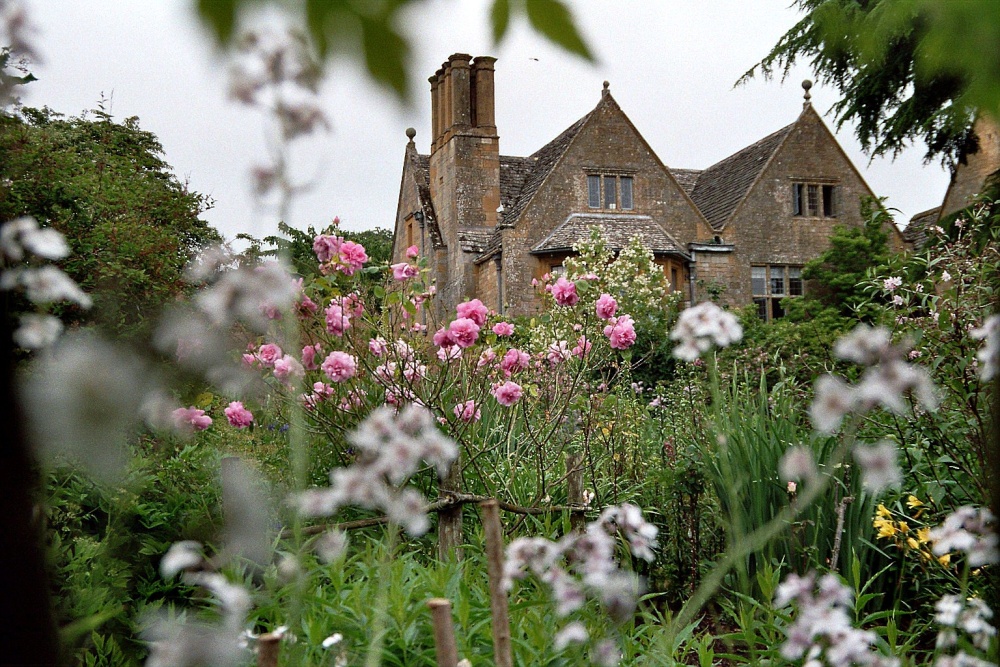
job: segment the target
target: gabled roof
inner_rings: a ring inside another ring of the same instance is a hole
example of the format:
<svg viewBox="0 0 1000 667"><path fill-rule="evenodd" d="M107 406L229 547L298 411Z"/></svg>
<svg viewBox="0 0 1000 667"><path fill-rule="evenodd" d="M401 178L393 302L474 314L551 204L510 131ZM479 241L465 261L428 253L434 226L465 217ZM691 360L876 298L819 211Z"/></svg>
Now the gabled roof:
<svg viewBox="0 0 1000 667"><path fill-rule="evenodd" d="M500 155L500 199L505 211L513 207L526 177L531 171L533 163L531 158ZM414 160L418 191L421 202L428 206L433 216L433 205L431 201L429 185L429 155L414 153ZM459 230L459 240L466 252L481 252L486 249L492 230ZM433 230L437 234L436 239L440 239L440 234L434 217Z"/></svg>
<svg viewBox="0 0 1000 667"><path fill-rule="evenodd" d="M687 256L675 239L648 215L593 213L573 213L532 249L532 253L568 252L580 242L589 238L592 228L597 228L610 248L616 251L623 249L633 238L638 237L642 240L643 245L655 254L674 254Z"/></svg>
<svg viewBox="0 0 1000 667"><path fill-rule="evenodd" d="M685 193L690 197L697 181L703 170L687 169L680 169L668 168L669 171Z"/></svg>
<svg viewBox="0 0 1000 667"><path fill-rule="evenodd" d="M505 210L503 216L504 224L512 224L516 220L563 155L593 112L592 111L575 122L554 139L526 159L524 165L530 169L525 175L522 186L516 198L508 208L505 204Z"/></svg>
<svg viewBox="0 0 1000 667"><path fill-rule="evenodd" d="M691 193L691 198L715 231L720 231L743 199L796 123L792 123L702 171Z"/></svg>
<svg viewBox="0 0 1000 667"><path fill-rule="evenodd" d="M429 156L418 154L411 142L407 149L407 158L410 162L410 168L414 179L420 206L426 220L432 247L440 247L444 245L442 236L437 222L437 218L430 192L429 181Z"/></svg>
<svg viewBox="0 0 1000 667"><path fill-rule="evenodd" d="M926 242L927 238L927 228L937 222L940 217L942 207L938 206L916 214L912 216L907 226L902 232L903 237L906 242L911 244L915 250L920 250Z"/></svg>

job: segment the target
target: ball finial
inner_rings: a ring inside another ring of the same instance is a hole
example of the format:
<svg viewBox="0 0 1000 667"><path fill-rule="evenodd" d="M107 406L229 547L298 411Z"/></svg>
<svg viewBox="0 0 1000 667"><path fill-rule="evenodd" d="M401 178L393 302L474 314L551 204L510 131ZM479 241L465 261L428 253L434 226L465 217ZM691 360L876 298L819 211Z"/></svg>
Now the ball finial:
<svg viewBox="0 0 1000 667"><path fill-rule="evenodd" d="M405 133L408 138L408 139L412 141L416 135L416 131L414 128L410 127L405 130Z"/></svg>
<svg viewBox="0 0 1000 667"><path fill-rule="evenodd" d="M801 85L804 91L804 99L808 102L811 98L810 90L813 85L812 81L808 79L804 79Z"/></svg>

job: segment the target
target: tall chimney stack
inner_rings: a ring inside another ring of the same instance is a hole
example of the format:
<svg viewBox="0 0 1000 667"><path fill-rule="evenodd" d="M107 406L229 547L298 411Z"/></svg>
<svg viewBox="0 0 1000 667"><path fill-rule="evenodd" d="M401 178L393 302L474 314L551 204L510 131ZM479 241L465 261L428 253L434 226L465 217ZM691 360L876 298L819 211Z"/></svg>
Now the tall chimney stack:
<svg viewBox="0 0 1000 667"><path fill-rule="evenodd" d="M492 130L492 134L496 133L495 117L494 66L497 59L489 56L479 56L472 62L472 99L471 122L474 127Z"/></svg>

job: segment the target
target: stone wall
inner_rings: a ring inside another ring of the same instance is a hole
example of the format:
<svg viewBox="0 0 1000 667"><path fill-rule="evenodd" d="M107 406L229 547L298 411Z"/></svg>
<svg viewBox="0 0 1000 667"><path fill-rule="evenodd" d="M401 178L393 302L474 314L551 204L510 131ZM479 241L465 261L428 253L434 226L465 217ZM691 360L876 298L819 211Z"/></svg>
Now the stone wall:
<svg viewBox="0 0 1000 667"><path fill-rule="evenodd" d="M706 221L608 93L591 114L535 196L523 211L514 228L503 231L503 269L508 292L506 299L513 313L529 315L538 308L539 304L530 281L549 271L553 257L536 257L529 252L571 214L595 212L588 205L588 173L608 173L634 176L634 210L614 212L650 216L675 238L681 249L695 239L711 237Z"/></svg>

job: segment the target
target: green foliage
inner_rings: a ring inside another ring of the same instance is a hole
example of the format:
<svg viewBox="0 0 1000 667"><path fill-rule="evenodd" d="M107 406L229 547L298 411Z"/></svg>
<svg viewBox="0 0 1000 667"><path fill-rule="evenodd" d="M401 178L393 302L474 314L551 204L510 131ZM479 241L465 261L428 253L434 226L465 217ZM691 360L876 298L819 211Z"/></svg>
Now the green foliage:
<svg viewBox="0 0 1000 667"><path fill-rule="evenodd" d="M189 446L174 450L170 443L160 443L163 451L148 450L134 459L128 476L120 488L103 488L66 469L58 469L49 476L44 502L54 586L57 618L62 626L63 651L73 654L73 665L137 665L146 651L138 640L138 629L144 613L172 600L181 600L185 589L161 578L157 570L159 561L172 542L182 538L208 540L216 534L221 523L217 474L219 454L213 447Z"/></svg>
<svg viewBox="0 0 1000 667"><path fill-rule="evenodd" d="M19 102L14 93L18 86L24 85L38 79L27 69L27 63L17 54L12 53L9 46L1 46L0 51L0 115L6 115L8 105Z"/></svg>
<svg viewBox="0 0 1000 667"><path fill-rule="evenodd" d="M300 17L313 46L321 59L334 55L346 55L362 63L371 79L405 99L409 97L411 37L401 30L405 14L419 4L418 0L393 0L375 3L358 0L298 0L282 3ZM562 0L495 0L489 16L495 43L501 42L506 35L512 15L525 14L532 28L554 44L589 61L593 61L593 56L580 34L571 13ZM221 43L229 44L238 31L241 13L249 6L261 4L261 0L197 0L197 11L202 19L213 31Z"/></svg>
<svg viewBox="0 0 1000 667"><path fill-rule="evenodd" d="M861 211L866 224L860 228L836 225L829 241L830 247L818 257L808 262L803 271L803 277L807 282L806 296L799 300L791 299L785 302L788 306L787 316L793 320L800 320L823 314L812 305L817 302L823 307L836 309L841 316L867 319L871 317L860 311L861 306L869 301L862 292L860 285L868 275L868 271L885 263L889 256L887 225L893 224L888 212L873 202L866 202Z"/></svg>
<svg viewBox="0 0 1000 667"><path fill-rule="evenodd" d="M795 5L806 15L783 36L767 56L740 79L744 82L759 72L768 78L779 68L785 75L797 60L808 60L818 80L838 88L841 98L833 107L839 125L856 122L856 134L864 149L874 155L897 154L917 138L927 145L926 160L939 158L945 163L955 162L970 146L970 131L976 108L1000 117L1000 66L994 45L1000 41L1000 18L993 0L966 0L962 2L941 2L934 0L796 0Z"/></svg>
<svg viewBox="0 0 1000 667"><path fill-rule="evenodd" d="M72 321L95 321L117 335L131 335L143 329L158 311L188 289L181 276L185 265L199 249L221 237L199 217L211 201L177 181L162 158L162 146L153 134L142 130L134 117L119 123L100 108L91 117L65 118L48 109L24 108L18 116L0 116L0 219L7 220L27 214L63 233L71 245L71 255L59 265L95 299L92 313L75 310L63 313Z"/></svg>
<svg viewBox="0 0 1000 667"><path fill-rule="evenodd" d="M736 376L723 397L725 408L718 413L715 432L719 434L714 442L708 437L701 443L706 475L719 499L731 544L739 543L751 532L770 522L796 496L778 476L779 463L791 445L806 445L812 450L823 474L834 478L833 491L798 517L788 530L756 553L749 555L738 571L734 587L745 594L760 593L753 586L768 567L784 566L801 573L815 568L847 566L851 554L841 551L838 562L832 561L837 532L837 514L842 504L845 518L843 529L844 542L856 548L867 561L867 551L860 540L870 531L875 499L861 493L859 481L849 466L835 466L830 460L837 443L835 438L814 436L805 420L793 385L779 383L770 391L762 380L755 388L750 378Z"/></svg>
<svg viewBox="0 0 1000 667"><path fill-rule="evenodd" d="M320 275L316 257L313 248L313 242L316 236L322 234L334 234L340 236L346 241L352 241L364 245L369 259L368 266L381 267L388 265L391 260L393 231L379 228L357 232L339 230L336 219L333 224L320 231L311 226L304 231L291 227L283 222L278 222L278 229L281 235L273 235L258 239L246 234L239 234L236 238L250 244L245 254L247 261L254 261L263 257L282 257L287 259L294 273L301 277L315 278ZM366 274L366 284L371 287L377 282L381 282L381 276L376 273Z"/></svg>

